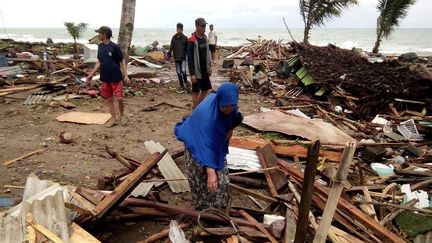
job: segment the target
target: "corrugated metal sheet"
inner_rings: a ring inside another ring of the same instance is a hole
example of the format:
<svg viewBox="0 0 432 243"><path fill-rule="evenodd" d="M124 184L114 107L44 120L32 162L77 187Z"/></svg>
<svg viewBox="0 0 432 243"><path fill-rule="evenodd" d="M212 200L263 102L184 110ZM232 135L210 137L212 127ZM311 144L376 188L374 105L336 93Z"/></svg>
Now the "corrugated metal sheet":
<svg viewBox="0 0 432 243"><path fill-rule="evenodd" d="M158 167L165 179L186 179L185 175L181 171L176 164L168 152L158 163ZM191 191L187 180L182 180L180 181L168 181L168 184L171 190L175 193L186 192ZM145 141L145 145L148 151L152 154L158 152L162 152L166 149L159 143L155 143L154 141Z"/></svg>
<svg viewBox="0 0 432 243"><path fill-rule="evenodd" d="M255 150L243 149L244 148L231 147L230 145L229 149L229 153L226 157L227 161L227 165L229 169L242 170L257 170L262 168L257 154Z"/></svg>
<svg viewBox="0 0 432 243"><path fill-rule="evenodd" d="M148 194L154 185L154 183L145 183L143 182L141 183L129 194L135 197L141 196L144 197Z"/></svg>
<svg viewBox="0 0 432 243"><path fill-rule="evenodd" d="M26 217L27 213L31 213L38 224L42 225L60 237L65 242L69 242L69 231L68 226L71 221L70 218L69 210L66 210L64 203L64 197L69 197L67 188L59 186L59 184L48 181L39 180L35 175L30 175L27 179L26 187L24 193L25 200L21 203L5 212L0 215L0 242L17 243L23 242L26 231Z"/></svg>
<svg viewBox="0 0 432 243"><path fill-rule="evenodd" d="M414 238L414 243L431 243L432 241L432 231L429 232L425 234L416 236L415 240Z"/></svg>

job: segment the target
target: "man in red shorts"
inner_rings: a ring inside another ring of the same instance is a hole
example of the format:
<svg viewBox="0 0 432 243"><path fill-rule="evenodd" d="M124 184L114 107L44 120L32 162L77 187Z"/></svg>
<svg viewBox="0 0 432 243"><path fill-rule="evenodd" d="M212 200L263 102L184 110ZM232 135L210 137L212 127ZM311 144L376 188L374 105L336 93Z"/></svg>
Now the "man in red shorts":
<svg viewBox="0 0 432 243"><path fill-rule="evenodd" d="M110 121L106 124L109 128L115 125L119 122L124 122L123 114L124 114L123 88L122 84L122 80L129 84L130 81L127 74L127 69L126 62L123 57L121 50L117 44L111 42L112 32L110 28L106 26L102 26L98 30L94 30L99 34L100 43L98 47L98 54L97 56L98 60L94 68L87 77L87 81L91 80L96 72L100 69L100 79L102 82L101 95L106 101L111 117ZM118 100L119 112L119 119L117 119L114 107L114 99Z"/></svg>

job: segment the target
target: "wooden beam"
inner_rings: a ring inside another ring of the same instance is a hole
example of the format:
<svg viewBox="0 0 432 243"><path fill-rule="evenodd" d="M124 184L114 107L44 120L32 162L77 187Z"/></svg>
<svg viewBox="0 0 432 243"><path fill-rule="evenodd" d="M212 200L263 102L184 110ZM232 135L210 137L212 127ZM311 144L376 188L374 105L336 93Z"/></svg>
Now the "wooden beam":
<svg viewBox="0 0 432 243"><path fill-rule="evenodd" d="M308 154L306 164L305 173L305 177L303 181L301 199L299 207L299 212L297 225L294 243L304 243L306 234L309 222L309 217L310 209L312 201L312 197L317 167L320 143L318 139L308 150Z"/></svg>
<svg viewBox="0 0 432 243"><path fill-rule="evenodd" d="M272 196L277 196L278 194L276 187L272 178L269 172L270 171L264 171L269 190ZM263 169L265 169L268 167L265 159L263 149L262 149L259 147L257 147L256 150L259 160ZM267 145L265 146L270 146L268 145Z"/></svg>
<svg viewBox="0 0 432 243"><path fill-rule="evenodd" d="M262 148L266 165L266 168L270 168L277 167L278 165L278 159L271 145L267 145ZM270 175L275 185L276 189L278 191L287 185L287 178L281 171L277 170L271 170L267 172L270 174Z"/></svg>
<svg viewBox="0 0 432 243"><path fill-rule="evenodd" d="M420 212L426 214L432 215L432 210L423 209L419 208L412 207L405 205L400 205L388 203L379 202L373 201L369 201L360 200L356 201L353 201L359 203L371 204L379 206L391 207L401 209L412 211Z"/></svg>
<svg viewBox="0 0 432 243"><path fill-rule="evenodd" d="M98 212L97 217L99 219L104 218L108 214L128 196L131 191L144 179L152 168L160 161L162 157L166 154L167 150L163 151L165 152L160 153L156 153L152 155L145 161L134 171L129 175L127 179L122 182L111 194L107 196L95 207Z"/></svg>
<svg viewBox="0 0 432 243"><path fill-rule="evenodd" d="M278 202L278 200L272 197L270 197L263 195L259 193L245 188L234 184L230 183L230 187L233 189L242 193L248 195L266 202L273 203Z"/></svg>
<svg viewBox="0 0 432 243"><path fill-rule="evenodd" d="M263 232L272 243L278 243L278 242L259 222L254 218L246 212L243 210L239 210L239 213L246 219L252 223L262 232Z"/></svg>
<svg viewBox="0 0 432 243"><path fill-rule="evenodd" d="M350 165L356 149L356 142L351 142L346 144L340 164L331 190L317 231L314 238L313 243L323 243L326 241L329 230L335 213L340 196L344 187L343 182L346 181L347 176Z"/></svg>

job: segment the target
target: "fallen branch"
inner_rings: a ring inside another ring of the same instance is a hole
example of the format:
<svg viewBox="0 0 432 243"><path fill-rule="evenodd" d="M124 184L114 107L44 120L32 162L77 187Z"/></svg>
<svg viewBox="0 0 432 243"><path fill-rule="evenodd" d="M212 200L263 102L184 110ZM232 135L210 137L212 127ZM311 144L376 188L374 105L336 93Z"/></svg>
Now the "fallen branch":
<svg viewBox="0 0 432 243"><path fill-rule="evenodd" d="M23 155L17 158L4 162L4 163L2 164L6 166L18 161L26 158L39 153L44 151L48 149L39 149L34 151L33 151Z"/></svg>

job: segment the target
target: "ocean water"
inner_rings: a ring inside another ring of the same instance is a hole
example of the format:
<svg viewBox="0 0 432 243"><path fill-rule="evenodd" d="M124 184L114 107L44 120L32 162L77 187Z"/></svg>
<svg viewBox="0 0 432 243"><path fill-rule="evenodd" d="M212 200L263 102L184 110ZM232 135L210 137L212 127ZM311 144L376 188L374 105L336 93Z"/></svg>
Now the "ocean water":
<svg viewBox="0 0 432 243"><path fill-rule="evenodd" d="M375 29L371 28L367 29L322 28L312 29L310 42L315 45L326 45L330 43L343 48L350 49L354 47L361 48L366 51L371 51L375 42L376 34ZM388 54L399 54L413 51L422 56L432 56L432 28L426 29L396 29L392 34L390 39L384 39L381 45L380 52ZM249 42L245 39L257 39L259 35L264 39L282 40L285 42L291 41L289 34L285 29L215 29L218 35L218 44L224 46L237 46ZM10 38L18 41L45 42L48 36L56 42L73 42L65 28L7 28L0 30L0 38ZM138 46L146 46L157 40L160 44L165 45L169 44L171 37L175 33L175 29L152 28L136 28L134 31L132 44ZM88 29L78 41L81 43L87 43L89 39L97 34L92 29ZM303 29L291 29L294 37L297 41L302 41L303 33ZM114 37L113 41L117 40L118 29L113 29ZM188 36L194 31L191 29L187 29L183 32Z"/></svg>

